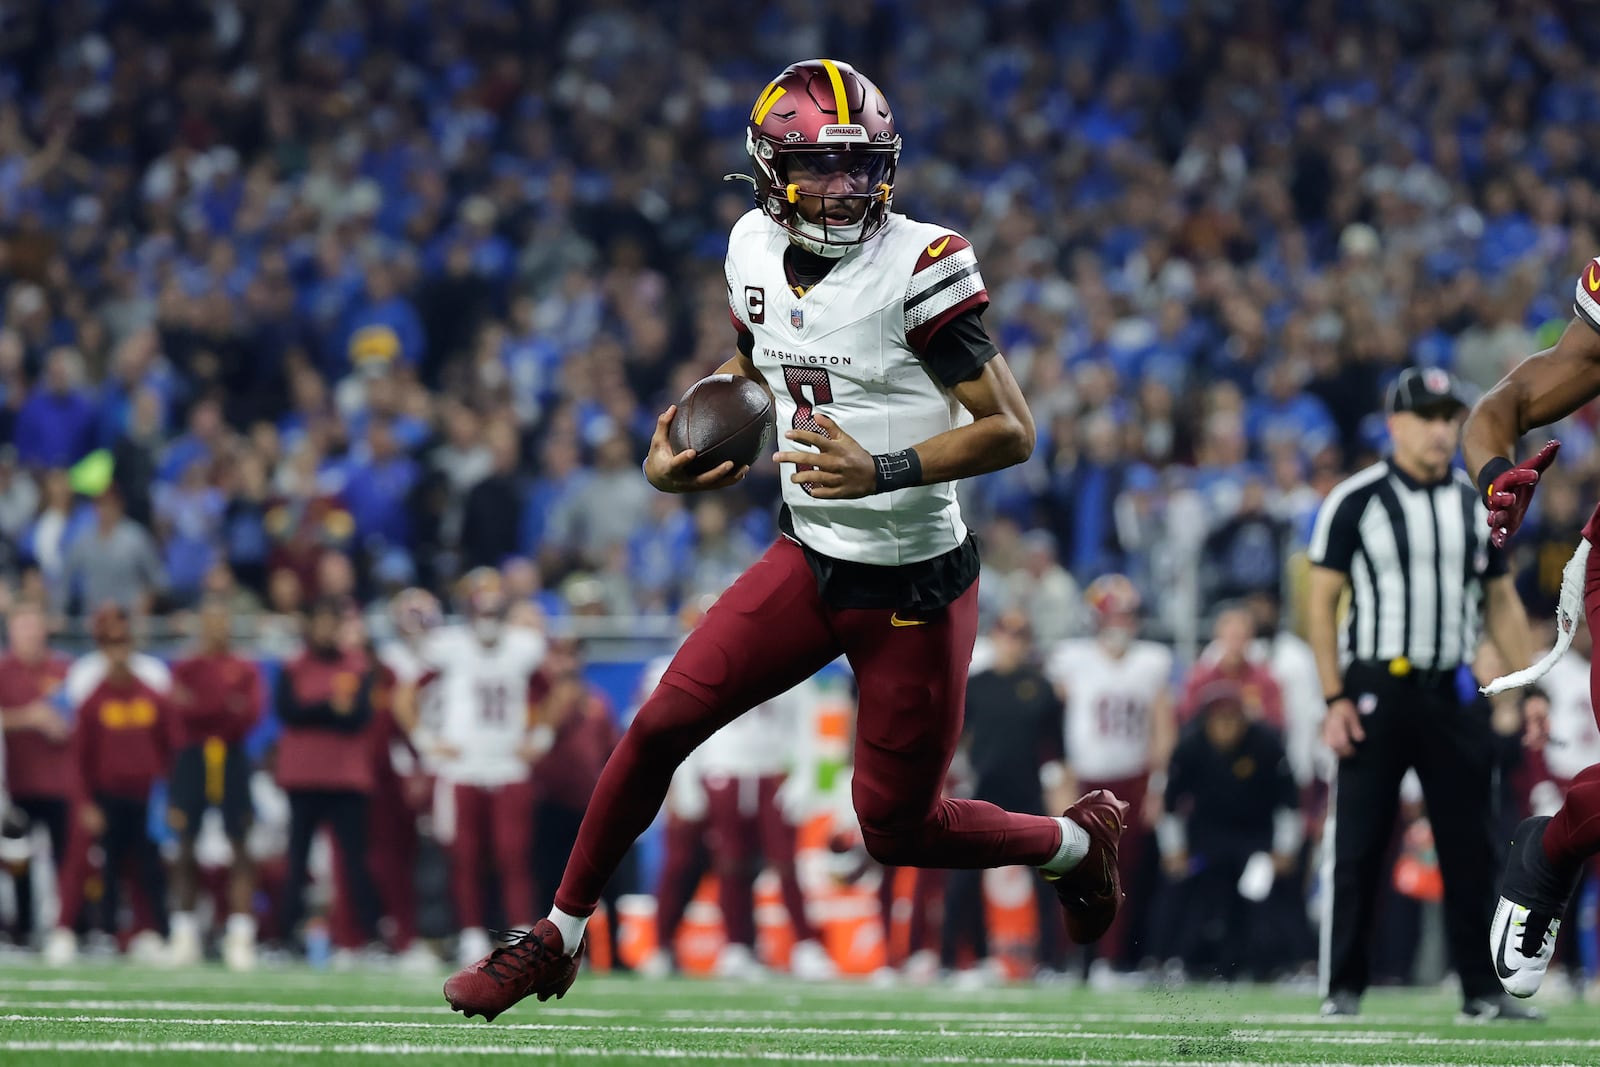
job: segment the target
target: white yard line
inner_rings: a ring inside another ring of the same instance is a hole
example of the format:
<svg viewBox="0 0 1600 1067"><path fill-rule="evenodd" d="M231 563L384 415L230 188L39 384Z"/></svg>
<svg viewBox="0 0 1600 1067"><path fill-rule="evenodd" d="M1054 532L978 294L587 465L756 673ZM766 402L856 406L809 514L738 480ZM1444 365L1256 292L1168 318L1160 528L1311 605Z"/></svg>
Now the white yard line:
<svg viewBox="0 0 1600 1067"><path fill-rule="evenodd" d="M1344 1031L1351 1021L1325 1019L1315 1014L1238 1013L1189 1011L1179 1007L1170 1012L1093 1012L827 1011L828 1018L848 1022L958 1024L991 1025L1001 1023L1074 1026L1125 1023L1148 1025L1207 1024L1306 1026L1313 1032L1327 1030ZM293 1015L437 1015L448 1018L452 1013L442 1002L428 1005L384 1004L352 1005L145 999L53 999L0 997L0 1009L94 1011L208 1012L223 1010L247 1013ZM765 1023L808 1022L818 1017L814 1010L714 1008L670 1008L658 1012L664 1021ZM639 1008L615 1009L538 1005L529 1008L538 1017L609 1019L642 1017L650 1012ZM1363 1015L1359 1020L1367 1024L1413 1026L1425 1024L1424 1012L1405 1015ZM1454 1013L1441 1010L1438 1023L1454 1023Z"/></svg>
<svg viewBox="0 0 1600 1067"><path fill-rule="evenodd" d="M722 1035L778 1037L835 1037L912 1039L936 1037L976 1037L1005 1040L1085 1040L1131 1042L1178 1042L1264 1044L1293 1040L1304 1044L1336 1046L1407 1045L1423 1047L1501 1047L1565 1049L1600 1049L1600 1039L1568 1038L1526 1039L1509 1034L1502 1038L1473 1037L1407 1036L1377 1032L1323 1033L1236 1030L1206 1034L1187 1034L1180 1032L1102 1032L1061 1029L1018 1030L990 1028L954 1030L872 1028L705 1026L633 1026L528 1023L500 1025L496 1030L502 1032ZM153 1020L147 1016L87 1015L66 1016L9 1014L0 1016L0 1022L33 1022L58 1024L148 1024L158 1021L162 1026L333 1029L484 1030L484 1023L461 1022L253 1019L224 1017Z"/></svg>
<svg viewBox="0 0 1600 1067"><path fill-rule="evenodd" d="M362 1044L332 1045L285 1043L214 1042L53 1041L0 1041L0 1052L16 1052L170 1054L174 1053L363 1056L492 1056L633 1059L637 1060L744 1061L872 1064L905 1062L902 1054L840 1054L662 1048L622 1050L588 1047L465 1045ZM996 1067L1180 1067L1171 1060L1109 1060L1086 1058L1036 1058L921 1056L918 1062L942 1065ZM1183 1060L1181 1067L1259 1067L1255 1061L1219 1060ZM1361 1067L1365 1065L1318 1062L1282 1062L1275 1067ZM1434 1067L1438 1065L1390 1063L1384 1067ZM1570 1067L1562 1064L1521 1064L1517 1067Z"/></svg>

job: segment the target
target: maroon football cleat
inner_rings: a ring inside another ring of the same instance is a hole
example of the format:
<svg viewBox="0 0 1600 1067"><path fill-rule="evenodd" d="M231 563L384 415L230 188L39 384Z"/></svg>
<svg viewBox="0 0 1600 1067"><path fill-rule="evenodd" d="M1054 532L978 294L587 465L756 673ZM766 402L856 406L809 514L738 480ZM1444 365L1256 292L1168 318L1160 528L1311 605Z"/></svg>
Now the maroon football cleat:
<svg viewBox="0 0 1600 1067"><path fill-rule="evenodd" d="M480 1013L490 1023L500 1014L531 994L543 1001L553 996L560 999L575 981L584 945L571 957L564 954L561 934L553 923L544 918L529 931L504 931L497 935L508 944L496 948L481 960L459 971L445 982L443 991L452 1009L471 1017Z"/></svg>
<svg viewBox="0 0 1600 1067"><path fill-rule="evenodd" d="M1090 839L1088 852L1076 867L1052 881L1064 908L1067 933L1075 943L1087 944L1097 941L1110 927L1123 900L1117 861L1118 844L1125 827L1129 805L1106 789L1093 790L1067 808L1063 815L1084 828Z"/></svg>

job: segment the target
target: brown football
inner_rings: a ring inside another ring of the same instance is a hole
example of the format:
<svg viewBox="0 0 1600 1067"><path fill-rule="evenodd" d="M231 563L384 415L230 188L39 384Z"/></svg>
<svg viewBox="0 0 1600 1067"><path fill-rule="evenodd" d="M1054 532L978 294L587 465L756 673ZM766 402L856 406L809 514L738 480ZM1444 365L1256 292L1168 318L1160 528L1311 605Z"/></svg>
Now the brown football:
<svg viewBox="0 0 1600 1067"><path fill-rule="evenodd" d="M698 453L688 469L698 475L732 459L736 467L754 463L765 445L772 418L772 400L765 388L755 380L733 374L714 374L697 382L689 388L679 402L668 429L669 442L675 453L692 447Z"/></svg>

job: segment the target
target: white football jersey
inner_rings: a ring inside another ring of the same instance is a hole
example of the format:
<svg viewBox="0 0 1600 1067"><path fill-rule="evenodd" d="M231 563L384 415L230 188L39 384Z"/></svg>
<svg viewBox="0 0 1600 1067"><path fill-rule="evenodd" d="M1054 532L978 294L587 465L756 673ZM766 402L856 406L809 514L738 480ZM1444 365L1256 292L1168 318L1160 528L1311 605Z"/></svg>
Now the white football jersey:
<svg viewBox="0 0 1600 1067"><path fill-rule="evenodd" d="M468 785L493 786L526 780L530 764L518 750L529 739L528 695L530 679L543 662L547 645L541 635L521 627L504 627L496 643L486 647L468 626L456 625L435 630L426 637L420 648L421 660L439 674L430 687L435 690L435 727L419 729L418 748L427 751L439 745L457 750L457 755L435 762L441 778Z"/></svg>
<svg viewBox="0 0 1600 1067"><path fill-rule="evenodd" d="M1046 673L1067 695L1064 729L1065 748L1069 764L1081 779L1098 781L1135 776L1149 770L1153 705L1171 686L1172 652L1161 644L1135 640L1122 657L1111 657L1095 638L1068 640L1059 644L1047 662Z"/></svg>
<svg viewBox="0 0 1600 1067"><path fill-rule="evenodd" d="M750 211L733 227L725 268L732 312L738 328L754 337L753 360L773 394L780 449L809 450L780 436L792 428L823 432L812 414L820 409L871 454L900 451L972 420L920 358L915 348L949 318L988 301L973 249L950 230L892 213L879 235L846 253L821 281L799 296L789 284L783 262L790 236L760 210ZM931 484L850 500L815 499L787 478L793 471L785 468L782 489L799 541L830 557L874 565L902 565L930 559L959 546L967 535L952 482Z"/></svg>
<svg viewBox="0 0 1600 1067"><path fill-rule="evenodd" d="M1590 663L1575 653L1570 653L1557 662L1551 670L1540 682L1550 699L1550 742L1543 750L1545 762L1553 778L1568 782L1586 768L1600 762L1600 728L1596 724L1590 689Z"/></svg>

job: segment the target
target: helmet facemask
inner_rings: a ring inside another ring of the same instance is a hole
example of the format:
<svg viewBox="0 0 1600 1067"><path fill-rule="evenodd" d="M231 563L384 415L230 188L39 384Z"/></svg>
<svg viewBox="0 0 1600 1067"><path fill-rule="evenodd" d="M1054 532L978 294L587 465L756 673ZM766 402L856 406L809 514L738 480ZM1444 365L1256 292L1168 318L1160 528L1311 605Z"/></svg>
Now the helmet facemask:
<svg viewBox="0 0 1600 1067"><path fill-rule="evenodd" d="M885 226L892 202L893 184L900 144L897 136L892 142L827 145L775 146L770 140L749 135L747 145L755 167L757 202L764 212L789 233L795 244L817 255L837 258L876 235Z"/></svg>

